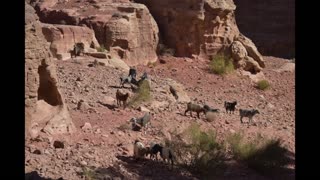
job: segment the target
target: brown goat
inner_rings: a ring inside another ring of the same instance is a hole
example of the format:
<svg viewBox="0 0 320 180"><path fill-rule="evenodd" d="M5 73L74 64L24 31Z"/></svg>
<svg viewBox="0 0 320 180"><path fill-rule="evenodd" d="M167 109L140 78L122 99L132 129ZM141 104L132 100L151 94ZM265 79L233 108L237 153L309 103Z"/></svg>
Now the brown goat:
<svg viewBox="0 0 320 180"><path fill-rule="evenodd" d="M120 108L121 104L121 102L122 100L123 104L124 110L127 104L127 101L129 97L129 93L127 93L129 92L125 93L122 92L118 89L116 93L116 96L117 104Z"/></svg>
<svg viewBox="0 0 320 180"><path fill-rule="evenodd" d="M200 117L199 115L202 111L205 115L206 110L201 106L196 104L194 104L190 102L187 104L187 108L184 114L185 116L187 112L190 111L190 115L192 118L192 112L196 112L199 119Z"/></svg>

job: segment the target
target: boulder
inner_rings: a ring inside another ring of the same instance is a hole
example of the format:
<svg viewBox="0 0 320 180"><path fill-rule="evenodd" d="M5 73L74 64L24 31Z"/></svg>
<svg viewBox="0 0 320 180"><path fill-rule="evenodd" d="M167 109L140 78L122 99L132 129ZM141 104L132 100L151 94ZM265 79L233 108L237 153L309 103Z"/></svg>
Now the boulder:
<svg viewBox="0 0 320 180"><path fill-rule="evenodd" d="M239 61L247 56L248 56L248 54L245 48L240 41L234 41L231 45L231 52L232 56L235 61Z"/></svg>
<svg viewBox="0 0 320 180"><path fill-rule="evenodd" d="M262 56L258 51L255 45L250 39L246 37L242 34L238 34L240 35L235 38L235 41L237 41L241 42L243 46L244 46L248 53L248 56L252 57L254 60L254 61L258 62L259 66L263 68L265 68L265 64Z"/></svg>
<svg viewBox="0 0 320 180"><path fill-rule="evenodd" d="M186 102L190 102L190 98L186 92L185 91L183 85L169 78L165 79L166 82L165 82L168 86L168 90L170 87L170 86L176 90L176 93L178 97L176 100L179 102L185 103Z"/></svg>

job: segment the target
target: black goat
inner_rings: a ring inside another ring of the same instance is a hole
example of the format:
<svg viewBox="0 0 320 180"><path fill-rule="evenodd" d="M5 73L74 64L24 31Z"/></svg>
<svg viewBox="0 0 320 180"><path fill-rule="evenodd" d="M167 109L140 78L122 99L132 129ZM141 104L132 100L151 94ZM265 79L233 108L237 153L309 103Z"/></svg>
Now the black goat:
<svg viewBox="0 0 320 180"><path fill-rule="evenodd" d="M230 114L231 114L231 112L235 113L234 112L236 108L235 106L237 105L237 101L229 102L225 101L224 104L225 110L226 108L226 112L227 114L229 110Z"/></svg>

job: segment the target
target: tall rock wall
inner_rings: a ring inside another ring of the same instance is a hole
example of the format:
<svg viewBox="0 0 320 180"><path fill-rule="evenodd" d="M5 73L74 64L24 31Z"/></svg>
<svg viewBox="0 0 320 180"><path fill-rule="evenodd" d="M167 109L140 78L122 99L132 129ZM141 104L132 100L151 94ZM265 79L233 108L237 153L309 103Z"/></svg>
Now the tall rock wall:
<svg viewBox="0 0 320 180"><path fill-rule="evenodd" d="M72 0L70 1L52 4L51 3L43 4L43 2L38 2L35 6L40 17L41 22L53 24L64 24L78 26L86 26L93 30L96 38L100 45L103 46L110 51L111 56L114 56L123 60L129 65L147 64L149 62L155 62L157 59L156 50L158 43L158 32L159 34L158 26L145 5L129 2L129 0L115 1L108 0L82 1L77 3Z"/></svg>
<svg viewBox="0 0 320 180"><path fill-rule="evenodd" d="M138 0L136 1L145 4L150 10L157 22L159 26L161 37L164 43L170 47L175 49L175 55L180 56L204 55L212 55L217 53L230 45L235 37L240 33L235 22L234 14L235 6L232 0L174 0L164 0L160 1L154 0Z"/></svg>
<svg viewBox="0 0 320 180"><path fill-rule="evenodd" d="M71 132L75 131L75 127L73 123L58 87L58 81L54 63L46 41L42 33L41 25L36 14L31 6L25 3L25 107L26 135L28 138L30 134L34 138L41 130L49 134L54 134Z"/></svg>
<svg viewBox="0 0 320 180"><path fill-rule="evenodd" d="M240 59L235 59L235 63L237 67L255 73L259 72L265 66L263 58L256 48L253 42L242 34L240 32L236 23L235 16L236 7L233 0L160 0L136 0L136 2L142 3L147 6L157 22L159 26L161 41L168 46L175 49L175 56L186 56L191 57L197 55L208 58L219 53L225 53L234 55L238 53L237 51L231 52L231 45L234 41L238 41L248 52L247 55Z"/></svg>

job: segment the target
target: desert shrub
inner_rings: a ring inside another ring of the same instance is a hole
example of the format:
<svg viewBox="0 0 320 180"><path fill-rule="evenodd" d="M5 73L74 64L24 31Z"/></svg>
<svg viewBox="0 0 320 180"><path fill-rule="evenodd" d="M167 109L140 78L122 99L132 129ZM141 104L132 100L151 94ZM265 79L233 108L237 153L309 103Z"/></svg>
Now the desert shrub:
<svg viewBox="0 0 320 180"><path fill-rule="evenodd" d="M82 170L82 175L84 176L85 180L92 180L96 179L96 174L93 169L92 171L90 168L84 167L82 168L83 172Z"/></svg>
<svg viewBox="0 0 320 180"><path fill-rule="evenodd" d="M213 56L210 61L209 66L210 71L216 74L221 75L230 73L234 71L234 67L232 58L226 56L221 54L216 54L218 55Z"/></svg>
<svg viewBox="0 0 320 180"><path fill-rule="evenodd" d="M230 145L235 159L245 163L251 168L264 175L270 174L273 170L277 170L281 168L290 163L292 159L289 155L289 151L284 147L282 147L279 139L276 140L272 139L266 139L261 136L257 136L253 141L249 142L244 142L244 137L242 133L236 133L231 135L227 140Z"/></svg>
<svg viewBox="0 0 320 180"><path fill-rule="evenodd" d="M137 92L132 98L129 102L128 105L134 107L139 105L143 102L146 102L150 100L151 98L151 88L149 83L148 80L144 80L139 84Z"/></svg>
<svg viewBox="0 0 320 180"><path fill-rule="evenodd" d="M265 90L269 88L270 87L270 83L266 80L261 80L257 82L257 88L261 90Z"/></svg>
<svg viewBox="0 0 320 180"><path fill-rule="evenodd" d="M171 141L166 141L166 146L172 147L176 155L179 165L190 170L191 171L201 175L201 177L206 178L223 171L225 164L224 165L225 157L225 146L217 142L216 137L216 133L212 130L205 132L201 130L199 125L195 124L191 124L182 134L174 136Z"/></svg>

